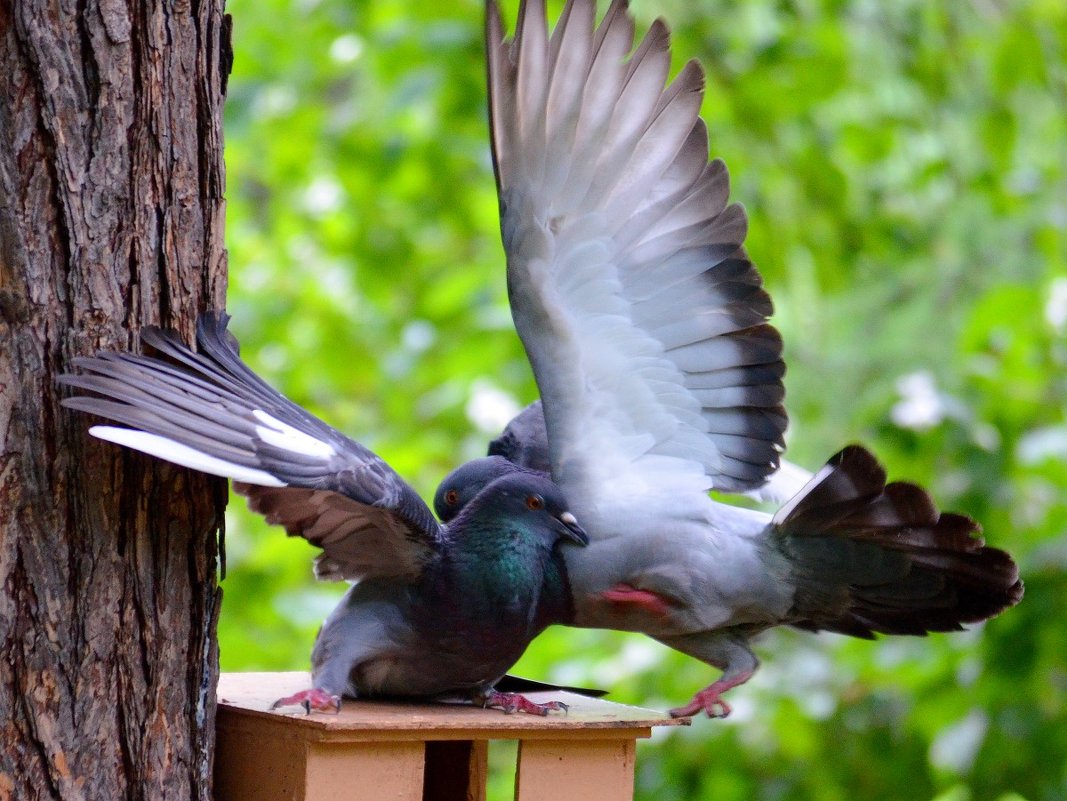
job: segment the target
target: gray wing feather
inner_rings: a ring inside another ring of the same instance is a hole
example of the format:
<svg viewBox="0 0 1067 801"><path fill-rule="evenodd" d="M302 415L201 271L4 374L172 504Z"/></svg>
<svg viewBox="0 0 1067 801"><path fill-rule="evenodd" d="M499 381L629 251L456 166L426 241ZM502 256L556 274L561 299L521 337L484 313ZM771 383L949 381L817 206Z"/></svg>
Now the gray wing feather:
<svg viewBox="0 0 1067 801"><path fill-rule="evenodd" d="M146 328L142 340L174 362L133 354L107 353L74 361L83 373L60 376L60 383L103 397L77 395L63 400L65 406L94 414L161 438L222 463L216 474L227 475L226 464L248 469L232 471L236 490L249 497L250 508L323 549L315 568L321 577L357 579L375 576L417 576L438 551L446 534L418 494L375 453L340 433L275 391L240 360L236 341L226 330L227 314L206 314L197 322L198 353L187 348L173 332ZM248 471L263 475L280 486L262 486L248 481ZM157 451L140 448L163 458L169 458L165 445Z"/></svg>
<svg viewBox="0 0 1067 801"><path fill-rule="evenodd" d="M523 2L514 38L506 40L496 3L489 3L487 22L492 140L513 317L530 358L544 403L552 476L570 493L594 491L601 462L610 461L612 475L632 474L635 487L670 468L664 457L700 465L713 487L730 492L757 489L778 467L785 423L781 337L767 322L773 306L743 246L748 224L742 207L729 204L729 176L721 160L708 161L708 133L699 115L704 77L698 62L688 62L669 85L669 30L658 20L634 49L634 25L622 0L615 1L595 28L595 2L570 0L549 36L542 1ZM608 499L597 497L583 509L606 508Z"/></svg>
<svg viewBox="0 0 1067 801"><path fill-rule="evenodd" d="M315 574L321 580L354 580L397 573L414 575L419 572L422 554L411 547L410 532L404 518L391 509L384 509L357 502L337 492L293 487L274 488L236 482L233 489L247 498L250 509L263 515L268 523L284 527L288 534L304 538L324 551L315 560Z"/></svg>

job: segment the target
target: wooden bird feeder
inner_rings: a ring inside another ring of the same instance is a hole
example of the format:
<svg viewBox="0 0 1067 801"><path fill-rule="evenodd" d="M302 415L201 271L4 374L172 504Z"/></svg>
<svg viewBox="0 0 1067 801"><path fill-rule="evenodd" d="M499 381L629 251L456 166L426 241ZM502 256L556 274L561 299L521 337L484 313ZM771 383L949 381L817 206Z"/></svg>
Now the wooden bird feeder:
<svg viewBox="0 0 1067 801"><path fill-rule="evenodd" d="M274 700L310 686L308 673L223 673L218 686L217 745L215 761L215 801L485 801L488 746L489 740L518 740L515 797L517 801L629 801L633 796L636 739L650 737L652 726L687 725L689 719L673 719L662 713L561 692L526 694L532 701L561 700L571 705L568 713L540 717L482 709L467 705L386 703L347 700L337 715L268 709Z"/></svg>

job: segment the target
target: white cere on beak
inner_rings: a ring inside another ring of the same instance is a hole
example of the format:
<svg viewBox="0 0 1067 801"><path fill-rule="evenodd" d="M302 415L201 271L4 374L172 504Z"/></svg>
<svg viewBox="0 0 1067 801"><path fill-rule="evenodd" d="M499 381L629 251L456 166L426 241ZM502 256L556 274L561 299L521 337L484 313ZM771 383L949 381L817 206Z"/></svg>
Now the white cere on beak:
<svg viewBox="0 0 1067 801"><path fill-rule="evenodd" d="M559 517L560 521L567 525L578 525L577 520L573 514L568 511L562 513Z"/></svg>

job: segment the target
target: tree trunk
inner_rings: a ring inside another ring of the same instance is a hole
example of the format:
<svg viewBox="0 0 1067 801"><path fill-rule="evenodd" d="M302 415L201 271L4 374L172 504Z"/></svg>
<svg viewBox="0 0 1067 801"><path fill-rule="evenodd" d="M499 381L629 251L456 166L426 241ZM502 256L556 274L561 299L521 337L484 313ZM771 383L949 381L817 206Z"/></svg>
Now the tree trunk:
<svg viewBox="0 0 1067 801"><path fill-rule="evenodd" d="M230 51L221 0L176 0L167 4L121 0L14 0L0 3L0 799L209 799L217 662L215 633L220 593L215 579L226 484L90 439L85 417L61 408L54 378L70 369L71 357L101 349L138 349L139 328L152 322L174 327L191 339L196 314L224 303L225 271L221 108Z"/></svg>

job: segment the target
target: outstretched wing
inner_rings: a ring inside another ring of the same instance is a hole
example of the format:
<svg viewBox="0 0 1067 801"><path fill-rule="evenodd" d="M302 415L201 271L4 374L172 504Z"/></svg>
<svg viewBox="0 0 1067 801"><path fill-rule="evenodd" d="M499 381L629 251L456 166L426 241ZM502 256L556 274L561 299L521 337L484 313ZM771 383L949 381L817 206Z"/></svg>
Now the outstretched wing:
<svg viewBox="0 0 1067 801"><path fill-rule="evenodd" d="M536 400L520 411L505 427L501 434L490 442L487 452L489 456L500 456L521 467L545 473L551 473L548 438L541 400ZM757 500L781 505L794 498L813 477L814 473L781 457L777 470L758 488L746 491L746 495Z"/></svg>
<svg viewBox="0 0 1067 801"><path fill-rule="evenodd" d="M324 550L315 563L319 578L356 580L376 576L416 577L437 551L445 534L424 502L382 459L276 392L240 360L236 341L226 330L227 314L201 316L197 328L198 354L186 347L173 332L146 328L141 339L174 362L134 354L106 352L74 361L83 373L62 375L59 382L100 396L72 396L62 404L130 427L93 426L92 435L204 472L233 479L235 489L248 497L251 509Z"/></svg>
<svg viewBox="0 0 1067 801"><path fill-rule="evenodd" d="M550 38L542 0L523 2L514 40L505 39L496 3L489 4L487 27L492 135L512 313L535 374L544 406L553 476L584 516L597 515L625 497L637 502L668 489L670 497L711 488L740 492L758 487L777 468L785 426L780 335L766 322L773 306L743 248L747 220L741 207L728 204L728 175L721 161L708 162L707 131L699 115L704 79L698 63L690 61L666 87L670 58L667 27L659 20L633 50L634 24L622 0L615 0L594 31L594 0L569 0Z"/></svg>

